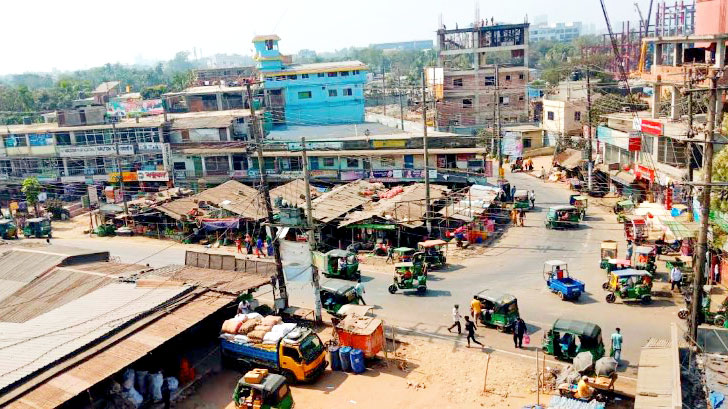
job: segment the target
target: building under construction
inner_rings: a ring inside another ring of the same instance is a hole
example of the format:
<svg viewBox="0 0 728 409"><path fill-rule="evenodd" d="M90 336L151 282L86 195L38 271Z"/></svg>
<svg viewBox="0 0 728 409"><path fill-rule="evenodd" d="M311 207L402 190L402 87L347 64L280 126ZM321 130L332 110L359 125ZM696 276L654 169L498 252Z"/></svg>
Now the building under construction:
<svg viewBox="0 0 728 409"><path fill-rule="evenodd" d="M439 128L454 131L469 131L486 126L492 126L497 115L496 98L499 103L499 114L502 122L517 122L528 118L528 107L526 85L529 81L528 56L529 24L492 24L482 21L467 28L446 29L443 25L437 32L439 48L438 64L443 70L443 94L437 103L437 123Z"/></svg>

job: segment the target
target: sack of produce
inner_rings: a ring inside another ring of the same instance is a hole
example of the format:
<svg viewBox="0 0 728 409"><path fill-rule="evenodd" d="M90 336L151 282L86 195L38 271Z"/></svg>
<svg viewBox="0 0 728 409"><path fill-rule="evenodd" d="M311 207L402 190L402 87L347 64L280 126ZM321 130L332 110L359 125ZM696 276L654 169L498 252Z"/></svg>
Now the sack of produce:
<svg viewBox="0 0 728 409"><path fill-rule="evenodd" d="M275 316L271 315L263 318L263 324L272 326L274 325L281 324L283 321L281 317L279 316Z"/></svg>

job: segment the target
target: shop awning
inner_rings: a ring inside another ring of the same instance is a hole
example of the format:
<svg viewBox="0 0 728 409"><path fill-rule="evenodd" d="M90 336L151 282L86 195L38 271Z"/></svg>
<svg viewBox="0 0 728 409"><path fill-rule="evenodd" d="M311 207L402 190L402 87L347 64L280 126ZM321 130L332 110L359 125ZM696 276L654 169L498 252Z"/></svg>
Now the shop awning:
<svg viewBox="0 0 728 409"><path fill-rule="evenodd" d="M377 230L394 230L396 229L396 225L390 224L378 224L370 223L368 224L354 224L346 226L348 228L357 228Z"/></svg>
<svg viewBox="0 0 728 409"><path fill-rule="evenodd" d="M624 171L620 171L615 174L612 174L611 177L612 180L623 185L628 186L633 183L635 179L634 175Z"/></svg>
<svg viewBox="0 0 728 409"><path fill-rule="evenodd" d="M697 225L692 223L685 223L674 221L661 221L670 231L677 239L693 238L697 238Z"/></svg>

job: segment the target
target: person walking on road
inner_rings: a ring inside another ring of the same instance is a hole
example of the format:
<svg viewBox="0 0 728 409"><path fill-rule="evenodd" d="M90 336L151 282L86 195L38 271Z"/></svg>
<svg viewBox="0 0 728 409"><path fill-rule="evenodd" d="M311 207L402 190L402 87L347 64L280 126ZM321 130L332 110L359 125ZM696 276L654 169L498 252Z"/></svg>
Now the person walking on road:
<svg viewBox="0 0 728 409"><path fill-rule="evenodd" d="M676 285L679 293L681 290L681 282L683 274L679 267L676 264L672 269L670 273L671 292L672 290L673 292Z"/></svg>
<svg viewBox="0 0 728 409"><path fill-rule="evenodd" d="M244 241L245 241L246 253L249 254L247 255L252 254L252 250L253 246L252 239L249 233L246 233Z"/></svg>
<svg viewBox="0 0 728 409"><path fill-rule="evenodd" d="M515 348L522 348L524 335L526 334L526 324L520 316L514 324L513 331L513 339Z"/></svg>
<svg viewBox="0 0 728 409"><path fill-rule="evenodd" d="M457 327L458 334L461 334L461 321L460 323L461 316L459 312L459 305L455 304L452 311L452 315L453 323L448 329L449 333L450 331L451 333L453 328Z"/></svg>
<svg viewBox="0 0 728 409"><path fill-rule="evenodd" d="M256 255L259 259L260 258L263 253L263 249L264 243L262 238L260 237L259 236L256 242Z"/></svg>
<svg viewBox="0 0 728 409"><path fill-rule="evenodd" d="M477 322L481 316L482 308L482 303L478 300L477 296L474 296L472 301L471 302L471 306L470 313L471 311L471 316L476 327L477 327Z"/></svg>
<svg viewBox="0 0 728 409"><path fill-rule="evenodd" d="M519 218L519 225L522 227L526 226L525 225L525 213L526 215L525 209L519 209L518 220Z"/></svg>
<svg viewBox="0 0 728 409"><path fill-rule="evenodd" d="M470 320L470 317L466 316L464 317L465 321L465 328L467 332L467 340L468 348L470 348L470 342L472 339L473 343L475 343L483 347L483 344L476 340L475 337L475 326L474 322Z"/></svg>
<svg viewBox="0 0 728 409"><path fill-rule="evenodd" d="M355 290L357 297L357 298L361 304L362 305L366 305L366 304L363 298L363 293L364 295L365 291L363 284L361 283L361 279L357 279L357 283L355 286Z"/></svg>
<svg viewBox="0 0 728 409"><path fill-rule="evenodd" d="M531 209L535 208L535 190L531 190L528 194L528 197L530 204Z"/></svg>
<svg viewBox="0 0 728 409"><path fill-rule="evenodd" d="M617 361L617 365L619 366L621 357L622 343L623 338L622 337L620 328L616 328L616 332L611 335L611 351L610 355Z"/></svg>
<svg viewBox="0 0 728 409"><path fill-rule="evenodd" d="M236 237L235 242L235 243L237 249L237 253L241 253L242 255L242 241L240 237Z"/></svg>
<svg viewBox="0 0 728 409"><path fill-rule="evenodd" d="M626 259L631 261L633 253L633 244L631 240L627 240L627 244Z"/></svg>
<svg viewBox="0 0 728 409"><path fill-rule="evenodd" d="M514 184L511 188L510 197L512 201L515 196L516 191L516 187Z"/></svg>

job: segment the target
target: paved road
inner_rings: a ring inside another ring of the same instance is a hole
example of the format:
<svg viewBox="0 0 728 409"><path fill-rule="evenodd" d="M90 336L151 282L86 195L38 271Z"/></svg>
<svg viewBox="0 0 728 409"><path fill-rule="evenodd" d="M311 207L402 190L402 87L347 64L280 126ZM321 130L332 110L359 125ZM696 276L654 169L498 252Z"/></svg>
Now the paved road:
<svg viewBox="0 0 728 409"><path fill-rule="evenodd" d="M408 293L388 294L387 287L392 281L392 265L366 269L364 280L366 288L365 300L377 308L376 312L386 323L413 330L439 334L447 339L456 339L446 331L451 321L450 314L453 304L460 303L462 313L467 313L472 296L483 289L490 288L510 293L517 297L521 314L529 325L533 345L540 345L543 333L559 316L596 322L602 327L608 349L610 335L618 325L624 336L623 358L630 366L627 370L628 374L634 374L641 346L651 337L669 337L669 324L673 321L679 322L676 316L676 307L671 299L659 299L647 306L636 304L606 304L601 286L605 279L605 273L598 268L600 242L607 239L619 240L622 252L625 246L621 225L617 224L613 215L594 207L590 208L585 224L579 230L559 231L545 229L543 223L546 210L551 205L568 203L569 191L560 186L548 184L524 174L511 174L508 179L520 189L535 189L537 209L527 214L526 227L512 227L482 255L474 257L445 271L433 272L428 283L428 293L424 296ZM111 238L89 239L55 239L55 243L87 248L109 250L124 262L139 262L159 266L171 263L183 263L184 246L165 242L157 244L141 246ZM543 262L549 259L560 259L568 262L571 274L586 283L586 294L577 302L564 302L545 288L542 272ZM513 348L510 335L491 330L479 329L479 335L487 345L502 350L520 352ZM290 288L292 304L311 307L313 303L309 284Z"/></svg>

